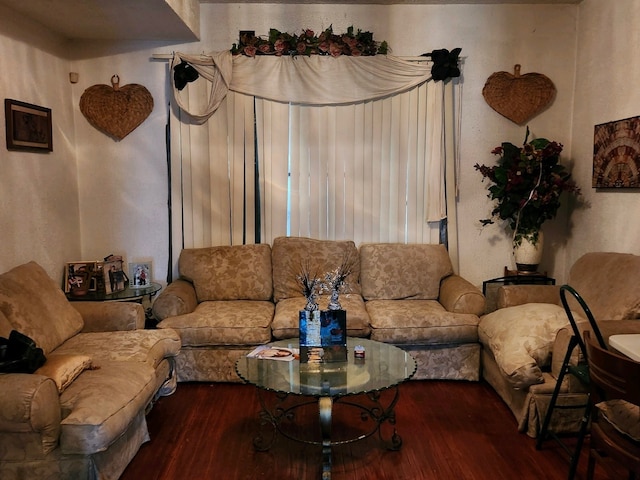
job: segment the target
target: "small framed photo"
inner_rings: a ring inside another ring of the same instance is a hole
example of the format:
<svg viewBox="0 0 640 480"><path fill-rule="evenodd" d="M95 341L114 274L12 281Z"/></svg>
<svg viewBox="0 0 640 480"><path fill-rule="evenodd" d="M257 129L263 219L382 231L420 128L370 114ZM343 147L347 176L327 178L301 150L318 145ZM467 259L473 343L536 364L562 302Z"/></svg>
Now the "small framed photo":
<svg viewBox="0 0 640 480"><path fill-rule="evenodd" d="M6 135L6 144L8 150L24 150L50 152L53 150L52 139L52 122L51 109L30 104L11 99L5 99Z"/></svg>
<svg viewBox="0 0 640 480"><path fill-rule="evenodd" d="M65 293L76 293L93 291L97 290L96 276L97 268L97 262L93 261L81 261L77 262L67 262L65 268L64 289Z"/></svg>
<svg viewBox="0 0 640 480"><path fill-rule="evenodd" d="M122 260L104 261L102 265L105 292L107 295L113 293L125 290L127 278L122 267Z"/></svg>
<svg viewBox="0 0 640 480"><path fill-rule="evenodd" d="M134 288L141 287L145 287L150 285L152 278L152 262L147 262L129 263L130 287Z"/></svg>

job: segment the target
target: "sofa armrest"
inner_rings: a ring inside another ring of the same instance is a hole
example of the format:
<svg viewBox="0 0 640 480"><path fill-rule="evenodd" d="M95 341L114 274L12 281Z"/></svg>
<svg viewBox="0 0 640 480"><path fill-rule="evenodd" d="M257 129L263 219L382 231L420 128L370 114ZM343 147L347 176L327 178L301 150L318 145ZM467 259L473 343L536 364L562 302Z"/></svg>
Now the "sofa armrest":
<svg viewBox="0 0 640 480"><path fill-rule="evenodd" d="M58 390L53 380L45 376L32 374L2 374L0 378L0 433L6 441L11 442L11 434L16 434L16 441L34 441L31 445L21 445L22 456L28 447L41 449L43 454L47 454L56 448L60 436L61 408Z"/></svg>
<svg viewBox="0 0 640 480"><path fill-rule="evenodd" d="M198 302L195 289L192 283L182 279L178 279L169 284L158 296L153 304L153 315L159 322L169 317L191 313L196 309Z"/></svg>
<svg viewBox="0 0 640 480"><path fill-rule="evenodd" d="M503 308L531 303L547 303L557 305L560 303L559 286L553 285L506 285L498 288L497 308Z"/></svg>
<svg viewBox="0 0 640 480"><path fill-rule="evenodd" d="M132 302L103 302L83 301L81 302L72 302L73 307L82 315L84 323L83 332L102 332L144 329L145 323L145 315L143 305Z"/></svg>
<svg viewBox="0 0 640 480"><path fill-rule="evenodd" d="M480 290L464 278L454 274L443 279L440 286L439 300L446 310L455 313L466 313L480 315L484 312L485 306L485 299Z"/></svg>

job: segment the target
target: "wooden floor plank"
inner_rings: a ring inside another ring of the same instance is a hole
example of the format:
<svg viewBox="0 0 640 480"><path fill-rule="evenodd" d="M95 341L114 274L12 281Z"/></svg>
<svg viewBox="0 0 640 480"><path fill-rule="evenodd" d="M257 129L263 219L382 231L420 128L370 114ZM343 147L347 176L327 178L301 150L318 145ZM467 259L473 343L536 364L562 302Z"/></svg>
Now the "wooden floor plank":
<svg viewBox="0 0 640 480"><path fill-rule="evenodd" d="M539 451L535 449L535 441L517 430L516 422L506 406L489 385L483 382L413 381L402 385L396 411L396 427L404 442L400 451L387 451L377 434L358 442L333 447L333 480L441 480L445 479L468 480L500 479L535 480L566 480L569 463L563 450L550 441ZM269 451L257 452L252 443L258 431L258 414L260 407L254 386L240 384L186 383L180 385L174 395L160 399L147 417L151 440L143 446L122 476L122 480L174 480L190 478L205 479L245 479L314 480L321 477L321 450L318 446L301 444L278 435ZM358 410L335 406L333 433L337 436L361 428ZM296 421L307 432L318 433L317 409L305 408L296 413ZM580 463L577 479L585 479L587 443ZM597 480L616 480L618 476L610 477L598 468ZM384 425L384 439L392 435L393 425Z"/></svg>

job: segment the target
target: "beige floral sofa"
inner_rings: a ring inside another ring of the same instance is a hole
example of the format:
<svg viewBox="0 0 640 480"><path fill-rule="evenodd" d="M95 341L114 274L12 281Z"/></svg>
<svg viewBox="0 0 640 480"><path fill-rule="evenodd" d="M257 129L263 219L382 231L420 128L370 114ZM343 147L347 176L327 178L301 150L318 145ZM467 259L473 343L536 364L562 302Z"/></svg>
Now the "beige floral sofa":
<svg viewBox="0 0 640 480"><path fill-rule="evenodd" d="M443 245L370 244L360 246L362 292L370 319L371 339L396 345L410 352L417 359L418 367L415 378L428 379L480 380L480 345L478 339L479 316L485 309L485 299L478 289L465 279L454 274L449 255Z"/></svg>
<svg viewBox="0 0 640 480"><path fill-rule="evenodd" d="M234 368L236 358L271 340L297 337L299 312L304 308L305 300L296 278L305 267L310 273L319 275L337 269L348 258L352 271L347 279L348 290L340 295L341 306L347 311L347 335L392 343L408 350L418 358L418 371L415 378L431 378L476 380L480 379L480 347L477 334L478 316L484 309L484 298L479 290L467 281L454 274L447 251L440 245L371 244L357 248L353 241L331 241L297 237L278 237L271 245L222 246L182 250L179 260L180 278L172 283L158 296L153 305L153 312L160 329L169 328L176 330L182 338L182 348L176 360L179 381L239 381ZM328 296L320 295L318 303L321 309L327 308Z"/></svg>
<svg viewBox="0 0 640 480"><path fill-rule="evenodd" d="M482 374L508 405L517 421L519 430L535 438L540 431L573 331L560 301L559 286L541 285L510 285L500 287L498 294L498 310L481 317L478 331L482 348ZM640 256L630 254L609 252L594 252L583 255L571 267L567 283L575 289L586 302L594 316L605 339L616 333L640 333ZM576 432L583 413L580 409L555 409L550 428L557 433ZM586 400L585 387L569 374L563 382L558 405L571 405L584 404ZM569 294L568 303L581 330L588 329L588 322L579 304ZM572 360L577 361L577 349Z"/></svg>
<svg viewBox="0 0 640 480"><path fill-rule="evenodd" d="M182 341L182 348L176 359L177 381L239 381L234 369L235 361L257 345L267 343L272 339L271 328L275 307L272 301L273 291L271 259L271 246L264 244L255 245L221 246L206 248L183 249L179 258L180 278L168 285L155 300L153 306L154 317L159 321L157 328L164 329L168 328L178 332Z"/></svg>
<svg viewBox="0 0 640 480"><path fill-rule="evenodd" d="M144 330L144 311L140 304L113 302L83 302L69 303L59 286L36 262L29 262L0 275L0 336L7 338L14 329L32 338L43 351L47 359L45 364L33 374L19 373L0 374L0 476L3 480L26 479L118 479L143 442L150 440L144 415L156 397L173 393L176 386L172 359L180 350L180 339L176 332L169 330Z"/></svg>

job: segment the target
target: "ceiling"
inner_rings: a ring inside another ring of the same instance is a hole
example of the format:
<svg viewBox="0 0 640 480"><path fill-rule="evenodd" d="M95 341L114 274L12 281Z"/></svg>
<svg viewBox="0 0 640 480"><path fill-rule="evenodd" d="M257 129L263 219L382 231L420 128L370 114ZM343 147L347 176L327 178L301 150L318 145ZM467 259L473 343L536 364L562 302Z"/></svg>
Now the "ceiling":
<svg viewBox="0 0 640 480"><path fill-rule="evenodd" d="M347 0L340 1L324 0L255 0L249 1L229 0L45 0L0 0L0 4L24 15L69 39L116 40L164 40L193 41L199 38L199 3L280 3L303 4L481 4L576 4L583 0Z"/></svg>
<svg viewBox="0 0 640 480"><path fill-rule="evenodd" d="M199 7L198 0L0 0L0 4L22 14L69 39L116 40L168 40L191 41L197 40L199 36ZM194 5L195 12L189 12L190 5ZM191 29L189 23L195 24Z"/></svg>

